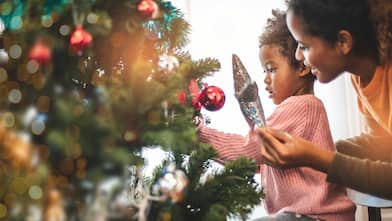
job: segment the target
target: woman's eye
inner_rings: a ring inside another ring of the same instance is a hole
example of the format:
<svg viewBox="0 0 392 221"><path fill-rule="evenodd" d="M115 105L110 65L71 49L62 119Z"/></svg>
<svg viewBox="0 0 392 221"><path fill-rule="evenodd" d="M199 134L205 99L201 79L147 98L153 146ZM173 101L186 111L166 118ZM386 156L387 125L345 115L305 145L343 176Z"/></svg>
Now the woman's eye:
<svg viewBox="0 0 392 221"><path fill-rule="evenodd" d="M298 45L298 48L301 50L307 50L309 48L307 47L302 45Z"/></svg>

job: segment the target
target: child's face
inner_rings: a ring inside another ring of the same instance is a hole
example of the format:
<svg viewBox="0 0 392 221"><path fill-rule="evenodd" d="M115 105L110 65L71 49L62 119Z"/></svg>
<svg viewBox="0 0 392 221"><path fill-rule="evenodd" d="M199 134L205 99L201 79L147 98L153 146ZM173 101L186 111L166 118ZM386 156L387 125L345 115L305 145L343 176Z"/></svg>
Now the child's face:
<svg viewBox="0 0 392 221"><path fill-rule="evenodd" d="M341 52L339 42L333 45L321 38L310 35L305 32L302 21L289 11L287 15L287 24L289 29L291 33L298 43L298 46L296 52L296 60L303 61L305 65L311 68L312 74L314 74L320 82L325 83L329 82L345 71L345 62L346 56Z"/></svg>
<svg viewBox="0 0 392 221"><path fill-rule="evenodd" d="M264 81L266 85L266 91L269 92L269 97L273 100L274 104L279 104L287 98L294 95L299 95L303 84L303 82L299 75L299 70L297 70L291 66L287 58L283 56L280 52L281 48L275 45L265 45L260 48L260 61L266 75L265 76Z"/></svg>

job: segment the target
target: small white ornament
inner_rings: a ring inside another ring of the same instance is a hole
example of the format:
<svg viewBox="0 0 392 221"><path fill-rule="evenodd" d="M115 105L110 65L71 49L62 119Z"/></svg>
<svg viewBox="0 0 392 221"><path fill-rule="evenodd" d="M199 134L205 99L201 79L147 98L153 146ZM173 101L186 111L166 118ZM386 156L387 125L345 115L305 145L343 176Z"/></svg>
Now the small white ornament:
<svg viewBox="0 0 392 221"><path fill-rule="evenodd" d="M4 65L8 63L9 59L9 56L6 50L4 49L0 49L0 65Z"/></svg>
<svg viewBox="0 0 392 221"><path fill-rule="evenodd" d="M181 170L180 169L176 169L176 167L174 163L170 163L166 168L166 172L163 177L158 180L158 183L160 187L160 191L165 195L169 196L172 201L176 203L182 201L185 196L186 189L189 183L189 180L185 173Z"/></svg>
<svg viewBox="0 0 392 221"><path fill-rule="evenodd" d="M174 56L169 55L165 54L159 57L159 63L158 61L159 70L162 71L167 74L173 72L177 70L179 66L179 62L177 58Z"/></svg>
<svg viewBox="0 0 392 221"><path fill-rule="evenodd" d="M0 17L0 35L4 32L5 28L5 25L2 19Z"/></svg>

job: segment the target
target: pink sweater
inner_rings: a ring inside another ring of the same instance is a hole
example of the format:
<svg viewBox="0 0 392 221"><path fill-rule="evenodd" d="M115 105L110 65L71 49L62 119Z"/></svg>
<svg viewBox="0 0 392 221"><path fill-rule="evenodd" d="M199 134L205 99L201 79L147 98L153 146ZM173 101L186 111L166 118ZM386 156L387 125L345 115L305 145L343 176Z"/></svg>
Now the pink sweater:
<svg viewBox="0 0 392 221"><path fill-rule="evenodd" d="M306 167L302 167L291 169L275 169L262 163L260 151L262 144L261 140L256 135L251 132L245 137L240 135L224 133L204 126L200 126L198 131L201 142L209 143L218 151L220 160L226 161L234 159L240 156L244 156L254 159L260 165L261 183L266 194L265 203L266 209L268 213L276 213L288 211L323 219L329 221L348 221L355 220L355 205L347 198L345 188L326 182L326 175L317 171ZM267 126L284 131L294 135L300 136L320 146L329 150L334 151L335 149L331 134L325 109L322 102L313 95L291 96L277 106L274 112L267 120Z"/></svg>

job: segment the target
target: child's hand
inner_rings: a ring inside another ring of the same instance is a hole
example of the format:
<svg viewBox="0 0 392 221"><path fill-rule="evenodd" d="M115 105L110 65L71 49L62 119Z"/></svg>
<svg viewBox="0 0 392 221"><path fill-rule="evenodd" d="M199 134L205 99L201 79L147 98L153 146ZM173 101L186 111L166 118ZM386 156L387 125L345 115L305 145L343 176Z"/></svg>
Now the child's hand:
<svg viewBox="0 0 392 221"><path fill-rule="evenodd" d="M333 159L333 153L322 149L310 142L302 138L280 131L275 130L268 128L258 128L257 132L261 138L264 144L261 152L264 162L268 165L279 168L289 168L301 166L308 166L321 171L327 171Z"/></svg>

